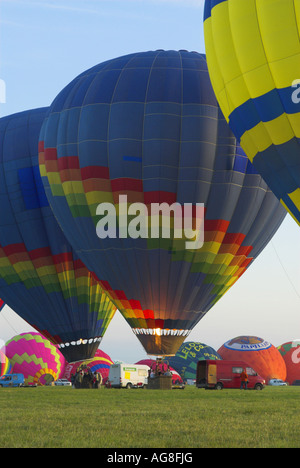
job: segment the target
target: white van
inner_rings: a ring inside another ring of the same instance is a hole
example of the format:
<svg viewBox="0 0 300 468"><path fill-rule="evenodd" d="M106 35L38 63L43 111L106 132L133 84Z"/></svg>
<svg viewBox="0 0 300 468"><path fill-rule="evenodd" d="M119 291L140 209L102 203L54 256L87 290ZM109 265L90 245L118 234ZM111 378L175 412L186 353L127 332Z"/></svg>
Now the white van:
<svg viewBox="0 0 300 468"><path fill-rule="evenodd" d="M111 365L108 379L110 387L119 388L129 388L138 387L143 388L148 382L148 376L149 366L145 365L129 364L121 363Z"/></svg>

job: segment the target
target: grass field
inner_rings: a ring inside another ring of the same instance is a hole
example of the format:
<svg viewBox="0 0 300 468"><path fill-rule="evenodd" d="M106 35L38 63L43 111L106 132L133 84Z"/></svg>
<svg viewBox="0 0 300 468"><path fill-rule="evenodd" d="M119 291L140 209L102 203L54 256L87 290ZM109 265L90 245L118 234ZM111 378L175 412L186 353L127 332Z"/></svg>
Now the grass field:
<svg viewBox="0 0 300 468"><path fill-rule="evenodd" d="M249 448L300 447L300 387L268 387L261 391L245 391L235 390L207 391L189 387L184 390L165 391L140 389L134 390L103 389L99 390L78 390L68 387L40 387L32 388L0 389L0 410L2 427L0 434L0 448L60 448L87 447L118 448L152 448L245 447Z"/></svg>

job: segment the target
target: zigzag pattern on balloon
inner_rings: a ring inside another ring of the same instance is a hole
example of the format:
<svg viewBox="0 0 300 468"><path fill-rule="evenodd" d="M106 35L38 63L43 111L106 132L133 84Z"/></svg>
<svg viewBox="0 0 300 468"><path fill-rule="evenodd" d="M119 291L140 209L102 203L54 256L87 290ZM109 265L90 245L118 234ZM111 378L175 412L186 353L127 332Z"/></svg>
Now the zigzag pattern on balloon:
<svg viewBox="0 0 300 468"><path fill-rule="evenodd" d="M29 354L26 352L19 355L14 353L13 359L14 363L22 364L24 362L29 363L33 363L37 366L44 367L45 363L43 356L45 349L47 349L51 355L57 367L57 371L60 373L62 368L62 364L61 359L57 352L57 348L52 344L51 344L49 340L45 339L40 335L36 334L35 335L29 334L22 334L22 335L15 337L7 342L6 345L7 346L11 343L18 343L18 349L22 350L25 346L26 349L26 342L31 342L34 338L35 346L35 351L37 351L37 354L33 354L33 352Z"/></svg>
<svg viewBox="0 0 300 468"><path fill-rule="evenodd" d="M6 352L12 364L14 373L21 373L24 375L26 384L36 384L43 385L57 379L61 378L64 372L66 361L58 349L47 339L38 333L24 333L14 337L5 344Z"/></svg>

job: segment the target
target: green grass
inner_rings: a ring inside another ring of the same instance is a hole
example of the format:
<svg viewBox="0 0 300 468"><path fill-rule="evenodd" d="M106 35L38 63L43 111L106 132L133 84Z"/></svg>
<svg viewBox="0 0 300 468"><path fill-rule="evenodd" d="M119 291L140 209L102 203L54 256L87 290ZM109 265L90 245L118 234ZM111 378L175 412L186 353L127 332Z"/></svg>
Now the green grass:
<svg viewBox="0 0 300 468"><path fill-rule="evenodd" d="M235 390L207 391L189 387L184 390L161 391L157 390L120 390L114 389L88 390L78 390L68 387L40 387L32 388L0 389L0 409L2 429L0 433L0 448L23 448L27 447L44 448L102 447L107 448L178 448L217 447L269 447L300 447L300 387L273 388L269 386L262 391L245 391Z"/></svg>

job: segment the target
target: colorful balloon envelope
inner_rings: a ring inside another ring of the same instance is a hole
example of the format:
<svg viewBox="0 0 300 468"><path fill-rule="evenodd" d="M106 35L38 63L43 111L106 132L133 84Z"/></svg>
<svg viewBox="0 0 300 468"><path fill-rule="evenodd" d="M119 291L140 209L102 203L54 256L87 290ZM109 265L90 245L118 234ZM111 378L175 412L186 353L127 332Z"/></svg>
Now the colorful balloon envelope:
<svg viewBox="0 0 300 468"><path fill-rule="evenodd" d="M69 361L92 357L115 312L115 307L103 292L99 283L78 257L65 237L52 212L45 194L38 167L38 140L41 127L47 108L27 111L0 119L0 136L1 140L0 161L0 295L13 310L33 327L60 347L63 353Z"/></svg>
<svg viewBox="0 0 300 468"><path fill-rule="evenodd" d="M239 361L243 361L254 369L253 370L266 380L266 384L272 379L280 379L285 380L287 372L285 363L277 348L267 341L259 337L253 336L239 336L228 341L217 351L223 360Z"/></svg>
<svg viewBox="0 0 300 468"><path fill-rule="evenodd" d="M20 373L24 375L26 385L47 385L63 376L66 362L64 357L57 347L51 343L48 339L38 333L23 333L14 337L6 343L6 353L10 360L12 365L12 373Z"/></svg>
<svg viewBox="0 0 300 468"><path fill-rule="evenodd" d="M291 386L296 380L300 381L300 340L295 340L290 342L285 343L278 347L278 351L279 351L286 365L287 375L286 380Z"/></svg>
<svg viewBox="0 0 300 468"><path fill-rule="evenodd" d="M0 300L0 311L4 308L5 304L3 300L1 298Z"/></svg>
<svg viewBox="0 0 300 468"><path fill-rule="evenodd" d="M205 5L204 24L205 40L208 66L214 90L224 115L236 137L255 168L262 176L274 193L298 223L300 224L300 96L299 88L300 80L300 44L299 40L300 18L300 3L293 0L220 0L206 0Z"/></svg>
<svg viewBox="0 0 300 468"><path fill-rule="evenodd" d="M42 178L50 204L66 235L80 257L97 276L106 292L132 328L149 355L174 355L192 329L246 270L272 237L284 219L285 211L246 157L229 128L218 106L209 79L205 56L195 52L159 50L128 55L98 65L74 79L58 96L51 105L40 134L39 159ZM179 236L176 227L177 214L195 226L201 217L196 214L200 203L205 205L204 244L202 248L186 249L186 238ZM98 229L104 218L97 214L103 207L114 208L117 217L115 234L109 225L106 237L99 234ZM140 222L140 233L131 236L131 222L137 223L136 218L130 216L138 205L144 216ZM169 220L169 231L165 234L162 229L165 220ZM152 208L162 209L158 217L153 216ZM128 207L128 222L124 221L123 212ZM172 219L171 207L177 212ZM152 235L152 226L158 235Z"/></svg>
<svg viewBox="0 0 300 468"><path fill-rule="evenodd" d="M12 367L12 366L8 358L4 353L4 352L0 350L0 376L2 376L11 373Z"/></svg>
<svg viewBox="0 0 300 468"><path fill-rule="evenodd" d="M221 356L211 347L205 344L198 342L190 342L184 342L180 347L175 356L170 358L169 361L170 365L181 375L184 380L189 379L196 379L197 369L197 365L199 361L204 360L222 360Z"/></svg>

